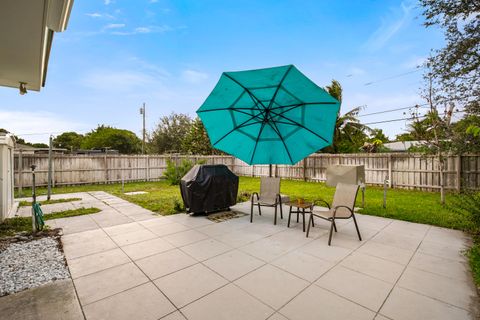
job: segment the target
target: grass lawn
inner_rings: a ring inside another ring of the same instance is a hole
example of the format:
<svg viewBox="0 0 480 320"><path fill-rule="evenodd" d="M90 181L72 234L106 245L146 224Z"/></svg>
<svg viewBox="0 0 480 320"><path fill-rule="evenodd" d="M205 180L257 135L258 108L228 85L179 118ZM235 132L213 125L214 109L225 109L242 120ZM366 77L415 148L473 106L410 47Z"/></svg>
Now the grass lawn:
<svg viewBox="0 0 480 320"><path fill-rule="evenodd" d="M2 237L14 235L15 233L22 232L32 232L32 217L16 217L7 219L0 224L0 238ZM45 221L48 220L57 219L96 213L100 212L101 210L97 208L78 208L78 209L62 211L43 215Z"/></svg>
<svg viewBox="0 0 480 320"><path fill-rule="evenodd" d="M38 201L40 204L45 205L52 204L69 202L83 200L80 198L65 198L61 199L54 199L42 201ZM24 207L33 205L31 201L20 201L19 203L19 207Z"/></svg>
<svg viewBox="0 0 480 320"><path fill-rule="evenodd" d="M440 197L439 193L397 189L389 189L387 196L387 209L383 208L383 188L367 186L365 200L365 207L359 211L363 214L378 216L438 226L448 228L475 232L475 227L471 215L451 212L448 208L448 204L454 200L454 195L447 194L447 207L440 205ZM53 192L57 194L90 191L105 191L137 204L147 209L163 215L173 214L184 210L178 186L171 186L165 181L157 182L142 182L125 184L124 192L139 191L145 191L149 193L129 196L123 194L119 184L72 186L54 188ZM281 190L282 194L289 195L292 199L300 197L310 201L321 198L331 203L335 189L328 187L323 183L307 182L291 180L282 180ZM259 190L260 184L260 178L240 177L239 196L241 201L248 200L251 193ZM474 245L468 252L468 256L476 283L480 286L480 244L476 241ZM37 194L46 194L46 188L37 188ZM361 195L359 194L357 201L357 206L361 206Z"/></svg>
<svg viewBox="0 0 480 320"><path fill-rule="evenodd" d="M440 197L438 193L396 189L389 189L387 197L387 209L382 208L383 198L383 189L367 186L365 200L365 207L359 211L363 214L379 216L461 230L468 230L473 226L469 217L453 213L440 204ZM128 196L121 193L121 184L93 185L86 185L57 187L52 190L55 194L90 191L106 191L157 213L165 215L183 211L183 205L178 186L171 186L165 181L147 182L127 183L124 188L125 192L138 191L145 191L149 193ZM281 192L294 198L301 197L307 200L322 198L329 202L332 201L335 188L328 187L323 183L307 182L292 180L282 180ZM239 195L243 193L249 194L259 190L260 184L260 178L240 177ZM46 188L37 188L37 194L46 194ZM357 206L361 206L361 197L359 192ZM447 195L447 203L452 196Z"/></svg>

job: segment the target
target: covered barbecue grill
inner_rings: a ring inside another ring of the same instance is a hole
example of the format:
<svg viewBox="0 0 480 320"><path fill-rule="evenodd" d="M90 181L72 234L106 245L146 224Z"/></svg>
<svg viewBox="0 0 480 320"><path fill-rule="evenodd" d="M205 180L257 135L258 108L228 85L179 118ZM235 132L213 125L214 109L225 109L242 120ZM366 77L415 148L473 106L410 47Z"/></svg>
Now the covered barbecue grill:
<svg viewBox="0 0 480 320"><path fill-rule="evenodd" d="M203 212L209 212L227 209L231 206L236 204L238 188L239 178L224 165L195 165L181 180L180 187L183 200L188 212L198 213Z"/></svg>

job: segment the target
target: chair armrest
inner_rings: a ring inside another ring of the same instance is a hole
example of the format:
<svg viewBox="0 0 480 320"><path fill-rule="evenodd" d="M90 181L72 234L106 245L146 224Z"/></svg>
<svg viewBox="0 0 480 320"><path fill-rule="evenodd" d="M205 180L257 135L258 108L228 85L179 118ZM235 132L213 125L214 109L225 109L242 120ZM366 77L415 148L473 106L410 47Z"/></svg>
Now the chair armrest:
<svg viewBox="0 0 480 320"><path fill-rule="evenodd" d="M333 218L335 218L336 213L337 209L341 208L345 208L349 210L352 216L354 213L353 211L350 207L342 205L338 205L340 206L335 206L333 209Z"/></svg>
<svg viewBox="0 0 480 320"><path fill-rule="evenodd" d="M259 196L257 192L253 192L251 196L251 200L252 204L254 201L254 197L256 194L257 202L259 200Z"/></svg>
<svg viewBox="0 0 480 320"><path fill-rule="evenodd" d="M318 204L316 203L319 202L326 204L326 207L327 205L328 209L331 209L330 204L326 201L322 199L317 199L313 201L313 204L314 206Z"/></svg>
<svg viewBox="0 0 480 320"><path fill-rule="evenodd" d="M281 206L282 203L281 199L281 195L280 194L276 194L275 199L276 197L276 202L280 204Z"/></svg>

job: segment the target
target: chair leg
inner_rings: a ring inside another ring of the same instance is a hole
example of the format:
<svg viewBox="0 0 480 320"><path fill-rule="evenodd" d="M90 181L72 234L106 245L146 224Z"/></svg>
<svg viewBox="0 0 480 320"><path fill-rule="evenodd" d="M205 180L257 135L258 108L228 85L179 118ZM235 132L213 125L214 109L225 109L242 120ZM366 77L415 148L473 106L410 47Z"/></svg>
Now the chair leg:
<svg viewBox="0 0 480 320"><path fill-rule="evenodd" d="M336 224L334 220L334 218L332 221L335 233L336 231L337 233L337 229Z"/></svg>
<svg viewBox="0 0 480 320"><path fill-rule="evenodd" d="M330 247L331 243L332 236L334 225L334 219L332 219L332 221L330 229L328 244Z"/></svg>
<svg viewBox="0 0 480 320"><path fill-rule="evenodd" d="M306 237L308 238L311 225L312 223L313 225L313 216L311 213L310 218L308 224L306 233Z"/></svg>
<svg viewBox="0 0 480 320"><path fill-rule="evenodd" d="M290 225L291 217L292 207L289 207L288 221L287 226L289 229Z"/></svg>
<svg viewBox="0 0 480 320"><path fill-rule="evenodd" d="M298 224L299 220L299 209L297 209L297 221L296 221Z"/></svg>
<svg viewBox="0 0 480 320"><path fill-rule="evenodd" d="M259 203L257 204L258 206L259 215L261 216L261 206Z"/></svg>
<svg viewBox="0 0 480 320"><path fill-rule="evenodd" d="M305 209L302 209L303 223L303 232L305 232Z"/></svg>
<svg viewBox="0 0 480 320"><path fill-rule="evenodd" d="M359 229L357 223L356 219L354 214L352 214L352 215L356 229L358 236L360 241L362 241L362 240Z"/></svg>
<svg viewBox="0 0 480 320"><path fill-rule="evenodd" d="M280 218L283 219L283 211L281 201L279 205L280 209Z"/></svg>
<svg viewBox="0 0 480 320"><path fill-rule="evenodd" d="M251 208L250 221L252 224L253 220L253 212L254 204L252 200L251 204Z"/></svg>
<svg viewBox="0 0 480 320"><path fill-rule="evenodd" d="M275 210L274 215L274 225L278 224L277 223L277 207L275 204L275 208L274 212Z"/></svg>

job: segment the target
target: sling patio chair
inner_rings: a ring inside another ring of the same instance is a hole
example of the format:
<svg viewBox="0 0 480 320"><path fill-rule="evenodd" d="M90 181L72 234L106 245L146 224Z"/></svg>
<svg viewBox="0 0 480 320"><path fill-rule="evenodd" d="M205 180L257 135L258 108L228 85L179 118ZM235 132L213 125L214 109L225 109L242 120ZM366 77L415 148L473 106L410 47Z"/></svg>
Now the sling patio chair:
<svg viewBox="0 0 480 320"><path fill-rule="evenodd" d="M251 213L250 222L254 221L253 220L253 209L255 205L258 206L259 215L261 215L261 206L270 207L275 207L274 219L274 223L276 226L277 218L277 207L280 206L280 216L282 220L283 218L282 202L289 201L288 197L280 194L280 177L261 177L260 184L260 194L254 192L251 197Z"/></svg>
<svg viewBox="0 0 480 320"><path fill-rule="evenodd" d="M314 208L311 213L306 233L306 237L308 237L311 225L314 223L314 216L331 222L328 245L331 245L332 235L333 230L337 231L335 220L338 219L346 219L353 218L356 230L360 241L362 240L355 216L354 212L354 208L359 187L358 185L338 183L336 189L333 200L332 205L323 200L317 200L313 203L321 202L327 205L328 210L319 210Z"/></svg>

